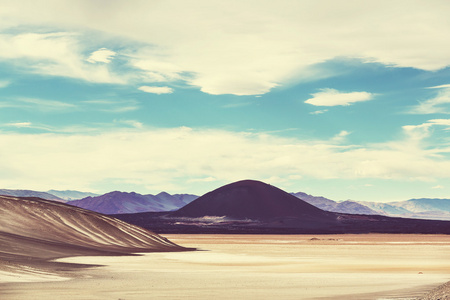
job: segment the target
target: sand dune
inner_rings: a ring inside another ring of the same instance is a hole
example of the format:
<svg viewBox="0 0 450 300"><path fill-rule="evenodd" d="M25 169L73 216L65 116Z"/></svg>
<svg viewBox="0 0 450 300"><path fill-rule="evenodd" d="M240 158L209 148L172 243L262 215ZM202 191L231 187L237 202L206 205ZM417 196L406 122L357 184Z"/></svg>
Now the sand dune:
<svg viewBox="0 0 450 300"><path fill-rule="evenodd" d="M72 269L80 266L55 263L50 261L52 259L71 256L90 255L124 255L139 252L182 251L191 250L177 245L166 239L148 230L124 222L120 220L83 209L56 202L43 200L38 198L24 198L5 196L0 196L0 273L4 280L14 281L18 277L11 276L11 273L22 274L21 278L45 278L52 275L56 271Z"/></svg>

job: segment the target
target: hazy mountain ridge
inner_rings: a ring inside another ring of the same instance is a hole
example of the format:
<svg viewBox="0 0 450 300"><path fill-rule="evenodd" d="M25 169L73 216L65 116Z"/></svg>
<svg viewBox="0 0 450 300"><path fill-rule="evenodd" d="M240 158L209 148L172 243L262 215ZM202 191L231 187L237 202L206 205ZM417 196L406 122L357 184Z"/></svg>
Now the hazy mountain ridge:
<svg viewBox="0 0 450 300"><path fill-rule="evenodd" d="M101 195L90 193L71 190L62 191L54 190L50 190L46 192L42 192L30 190L22 190L0 189L0 195L5 195L21 197L36 197L48 200L63 202L68 201L69 204L102 213L109 214L173 211L183 207L199 197L191 194L171 194L164 192L154 195L149 194L143 195L136 193L112 192ZM392 202L379 202L357 201L348 200L344 201L335 201L319 196L310 195L303 192L296 192L290 194L323 210L333 212L354 214L377 215L382 215L398 217L431 219L442 220L450 220L450 199L423 198Z"/></svg>
<svg viewBox="0 0 450 300"><path fill-rule="evenodd" d="M106 214L138 213L139 212L153 212L170 211L178 209L184 206L199 197L198 196L187 194L177 194L171 195L165 192L162 192L156 195L144 195L133 192L129 193L125 192L114 191L103 195L92 197L88 197L79 200L69 201L68 204Z"/></svg>
<svg viewBox="0 0 450 300"><path fill-rule="evenodd" d="M19 197L36 197L47 200L57 201L61 202L65 202L65 200L53 194L46 192L42 192L30 190L24 190L4 189L0 189L0 195L10 196Z"/></svg>
<svg viewBox="0 0 450 300"><path fill-rule="evenodd" d="M301 192L291 193L291 194L323 210L342 213L374 215L383 215L396 217L415 218L445 220L450 220L450 199L423 198L417 199L412 199L404 201L388 202L379 202L357 201L348 200L339 202L318 196L314 196Z"/></svg>
<svg viewBox="0 0 450 300"><path fill-rule="evenodd" d="M418 199L412 199L404 201L382 203L374 202L358 202L380 213L392 216L415 218L419 218L443 220L450 220L450 199L422 198Z"/></svg>
<svg viewBox="0 0 450 300"><path fill-rule="evenodd" d="M376 215L380 213L364 205L357 202L352 201L348 201L338 202L322 197L318 197L314 196L301 192L291 193L291 194L300 199L321 209L327 211L343 213L358 214Z"/></svg>
<svg viewBox="0 0 450 300"><path fill-rule="evenodd" d="M52 190L54 189L47 191L47 193L54 195L58 197L67 201L77 200L85 198L91 196L91 197L98 196L100 195L98 194L88 192L84 192L73 190Z"/></svg>

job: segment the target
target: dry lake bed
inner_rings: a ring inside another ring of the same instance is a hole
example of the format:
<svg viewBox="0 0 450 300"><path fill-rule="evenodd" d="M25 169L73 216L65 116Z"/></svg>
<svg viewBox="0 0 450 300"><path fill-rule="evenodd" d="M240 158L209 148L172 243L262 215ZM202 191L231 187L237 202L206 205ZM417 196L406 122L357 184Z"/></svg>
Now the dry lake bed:
<svg viewBox="0 0 450 300"><path fill-rule="evenodd" d="M386 234L336 235L178 235L172 234L163 236L183 246L197 248L201 251L188 252L150 253L139 256L105 257L73 257L58 260L66 262L102 265L102 266L63 273L64 278L54 277L49 274L0 274L0 299L123 299L272 299L413 299L450 280L450 235L390 235Z"/></svg>

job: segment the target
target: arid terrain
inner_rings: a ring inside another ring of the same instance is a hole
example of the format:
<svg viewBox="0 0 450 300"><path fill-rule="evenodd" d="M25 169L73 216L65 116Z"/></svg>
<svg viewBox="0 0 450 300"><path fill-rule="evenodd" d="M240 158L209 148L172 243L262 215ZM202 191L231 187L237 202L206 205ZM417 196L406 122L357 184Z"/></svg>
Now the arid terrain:
<svg viewBox="0 0 450 300"><path fill-rule="evenodd" d="M450 235L403 235L370 234L362 235L165 235L172 241L186 247L194 247L205 251L150 253L139 256L77 257L58 259L64 262L103 265L99 267L82 268L65 273L63 278L50 274L28 274L23 277L19 274L14 277L0 277L0 293L4 299L182 299L377 299L414 299L450 280ZM23 280L40 282L18 282Z"/></svg>

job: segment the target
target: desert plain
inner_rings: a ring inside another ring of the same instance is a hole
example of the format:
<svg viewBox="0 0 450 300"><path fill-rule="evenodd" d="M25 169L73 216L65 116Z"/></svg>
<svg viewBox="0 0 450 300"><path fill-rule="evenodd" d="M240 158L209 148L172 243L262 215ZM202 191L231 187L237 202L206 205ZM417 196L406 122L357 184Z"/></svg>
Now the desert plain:
<svg viewBox="0 0 450 300"><path fill-rule="evenodd" d="M94 265L86 268L70 268L37 272L31 270L13 273L0 271L0 299L155 299L390 299L418 299L431 290L450 280L450 235L348 234L336 235L163 235L181 246L194 247L199 251L146 253L139 256L83 256L58 259L59 262Z"/></svg>

